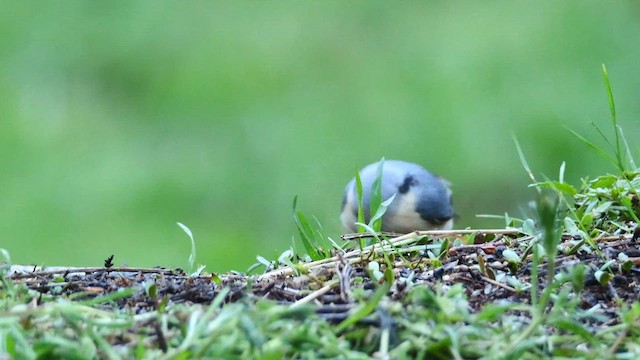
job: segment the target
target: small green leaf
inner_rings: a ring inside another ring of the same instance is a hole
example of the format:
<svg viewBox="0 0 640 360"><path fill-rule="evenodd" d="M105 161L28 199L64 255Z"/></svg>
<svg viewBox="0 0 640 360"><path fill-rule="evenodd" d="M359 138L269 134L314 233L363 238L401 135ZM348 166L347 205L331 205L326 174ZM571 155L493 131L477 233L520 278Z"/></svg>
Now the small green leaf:
<svg viewBox="0 0 640 360"><path fill-rule="evenodd" d="M570 196L575 196L578 192L576 188L571 185L567 183L556 181L549 181L533 184L531 186L536 186L556 191L560 191L560 192Z"/></svg>
<svg viewBox="0 0 640 360"><path fill-rule="evenodd" d="M206 265L200 265L197 269L190 274L190 276L195 277L200 276L202 272L206 267Z"/></svg>
<svg viewBox="0 0 640 360"><path fill-rule="evenodd" d="M293 264L291 260L293 258L294 254L294 253L292 249L286 249L278 258L278 262L287 266L293 267Z"/></svg>
<svg viewBox="0 0 640 360"><path fill-rule="evenodd" d="M571 333L579 336L583 339L593 344L597 344L597 340L595 340L592 331L587 328L587 325L566 317L561 317L557 319L554 319L552 325Z"/></svg>
<svg viewBox="0 0 640 360"><path fill-rule="evenodd" d="M594 275L596 279L601 285L605 285L609 283L613 277L611 273L607 271L597 270L594 274Z"/></svg>
<svg viewBox="0 0 640 360"><path fill-rule="evenodd" d="M625 196L621 198L621 203L624 205L632 219L637 223L640 223L640 220L633 209L632 202L631 198Z"/></svg>
<svg viewBox="0 0 640 360"><path fill-rule="evenodd" d="M145 283L145 290L147 295L152 299L156 299L158 291L158 287L156 283L152 281L149 281Z"/></svg>
<svg viewBox="0 0 640 360"><path fill-rule="evenodd" d="M376 281L380 281L383 278L384 274L380 271L380 267L379 263L375 261L370 261L367 267L369 271L371 277L375 279Z"/></svg>
<svg viewBox="0 0 640 360"><path fill-rule="evenodd" d="M606 262L600 267L600 270L606 270L610 269L610 266L616 262L616 260L610 260Z"/></svg>
<svg viewBox="0 0 640 360"><path fill-rule="evenodd" d="M622 263L620 267L620 272L624 274L628 274L633 270L635 263L629 260L628 260Z"/></svg>
<svg viewBox="0 0 640 360"><path fill-rule="evenodd" d="M497 302L495 303L487 303L475 317L479 323L496 321L500 320L501 316L514 308L515 304L511 303L501 303Z"/></svg>
<svg viewBox="0 0 640 360"><path fill-rule="evenodd" d="M441 259L441 260L447 257L449 253L449 250L451 246L451 243L447 237L442 243L440 249L439 259Z"/></svg>
<svg viewBox="0 0 640 360"><path fill-rule="evenodd" d="M575 291L579 293L583 290L586 278L587 266L583 264L579 264L571 268L570 272L571 278L571 282Z"/></svg>
<svg viewBox="0 0 640 360"><path fill-rule="evenodd" d="M604 213L610 208L613 203L612 201L608 201L606 202L605 202L596 207L593 211L597 213Z"/></svg>
<svg viewBox="0 0 640 360"><path fill-rule="evenodd" d="M609 188L614 184L616 183L617 179L617 177L613 175L604 175L606 176L601 176L593 180L590 185L590 188Z"/></svg>
<svg viewBox="0 0 640 360"><path fill-rule="evenodd" d="M220 285L222 284L222 280L220 276L216 273L212 273L211 275L211 279L216 285Z"/></svg>
<svg viewBox="0 0 640 360"><path fill-rule="evenodd" d="M582 228L589 228L591 227L593 223L594 217L592 213L588 213L584 215L580 221ZM565 229L570 233L572 233L568 230L570 229Z"/></svg>
<svg viewBox="0 0 640 360"><path fill-rule="evenodd" d="M531 219L526 219L522 226L522 233L532 236L535 235L535 222Z"/></svg>
<svg viewBox="0 0 640 360"><path fill-rule="evenodd" d="M521 261L520 257L517 254L517 253L510 249L505 249L502 254L503 254L503 256L507 261L515 263L520 263Z"/></svg>
<svg viewBox="0 0 640 360"><path fill-rule="evenodd" d="M573 218L569 217L565 217L564 220L564 225L566 232L572 235L573 235L577 234L579 230Z"/></svg>
<svg viewBox="0 0 640 360"><path fill-rule="evenodd" d="M511 276L507 276L506 279L507 283L516 289L516 291L522 291L526 290L529 286L530 285L524 285L520 280L515 277Z"/></svg>
<svg viewBox="0 0 640 360"><path fill-rule="evenodd" d="M388 207L392 202L395 198L396 194L395 194L388 199L380 204L375 214L371 219L369 223L369 226L378 232L381 230L381 222L377 221L380 220L385 213ZM375 227L378 222L379 226Z"/></svg>
<svg viewBox="0 0 640 360"><path fill-rule="evenodd" d="M272 265L272 262L263 257L259 255L257 255L256 258L258 262L268 268Z"/></svg>

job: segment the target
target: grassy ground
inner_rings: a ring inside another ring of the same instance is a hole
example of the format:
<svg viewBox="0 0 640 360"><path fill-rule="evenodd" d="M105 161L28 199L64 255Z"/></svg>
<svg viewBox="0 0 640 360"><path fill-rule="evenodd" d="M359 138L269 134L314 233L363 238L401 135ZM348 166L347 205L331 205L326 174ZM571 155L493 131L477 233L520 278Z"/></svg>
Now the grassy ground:
<svg viewBox="0 0 640 360"><path fill-rule="evenodd" d="M288 254L272 264L272 269L262 274L189 275L178 270L118 268L66 269L32 272L33 269L9 269L6 257L2 271L2 297L0 319L0 354L15 359L56 358L64 359L121 358L151 359L240 358L279 359L283 358L410 359L414 358L469 359L557 358L632 359L640 355L640 306L636 300L640 289L640 235L629 228L609 236L588 237L583 230L550 239L524 222L520 229L419 232L390 238L369 247L341 252L336 256L313 262L301 262ZM550 213L549 233L556 231L556 207L541 209ZM640 182L639 173L631 181Z"/></svg>
<svg viewBox="0 0 640 360"><path fill-rule="evenodd" d="M613 98L610 94L613 129L612 154L595 147L618 167L620 174L599 176L575 186L564 181L564 165L556 180L538 181L531 175L540 197L531 205L530 218L516 219L505 215L505 229L430 231L396 235L371 232L344 236L338 240L329 240L299 212L296 219L306 251L287 250L274 261L262 258L251 273L204 274L196 265L194 247L187 274L183 270L116 268L109 257L99 268L38 269L13 266L5 250L0 265L0 357L20 359L54 358L65 359L185 359L189 358L260 359L304 358L383 359L535 359L543 358L634 359L640 357L640 231L638 227L640 176L616 120Z"/></svg>

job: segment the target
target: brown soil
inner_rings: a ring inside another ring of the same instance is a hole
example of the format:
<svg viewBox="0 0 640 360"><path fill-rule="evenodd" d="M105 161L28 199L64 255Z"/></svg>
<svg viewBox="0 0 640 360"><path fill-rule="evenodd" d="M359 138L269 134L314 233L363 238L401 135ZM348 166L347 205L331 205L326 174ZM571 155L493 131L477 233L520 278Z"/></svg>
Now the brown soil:
<svg viewBox="0 0 640 360"><path fill-rule="evenodd" d="M122 288L135 288L135 295L115 301L118 307L131 309L138 314L156 309L159 301L168 300L172 303L210 303L224 285L230 288L226 301L231 302L243 299L268 298L284 304L293 304L301 301L315 304L318 314L329 321L342 321L355 304L350 291L356 287L375 288L366 268L370 259L363 259L362 254L355 256L348 252L323 263L312 263L306 275L294 275L291 268L277 269L262 275L248 276L236 274L189 276L183 270L120 268L59 268L44 270L14 265L10 277L43 295L56 296L73 296L77 299L84 300L115 292ZM529 290L518 291L504 279L505 275L515 278L522 284L531 284L531 263L527 261L518 266L508 262L503 255L504 249L510 249L521 255L525 247L517 244L523 244L531 238L511 231L500 233L484 233L480 231L476 236L476 244L451 247L446 255L441 257L441 266L435 266L433 261L423 253L411 253L402 258L393 259L395 279L389 295L393 299L401 299L410 288L409 284L423 284L433 289L439 283L446 287L459 283L464 286L472 311L478 311L484 304L502 299L526 304L530 298ZM587 265L586 279L581 296L583 308L587 309L599 305L599 312L607 317L610 322L617 322L614 311L622 303L631 303L640 298L640 244L636 236L629 234L598 239L599 254L594 251L579 251L571 255L559 256L556 261L556 274L580 263ZM603 286L593 274L609 260L615 260L609 267L613 278ZM540 291L544 289L547 264L539 264ZM151 281L157 285L157 297L151 298L144 289ZM560 248L569 249L578 239L565 236ZM623 269L618 253L625 253L632 266ZM341 279L332 286L324 286L332 279ZM113 305L100 305L107 310ZM378 259L383 268L384 261Z"/></svg>

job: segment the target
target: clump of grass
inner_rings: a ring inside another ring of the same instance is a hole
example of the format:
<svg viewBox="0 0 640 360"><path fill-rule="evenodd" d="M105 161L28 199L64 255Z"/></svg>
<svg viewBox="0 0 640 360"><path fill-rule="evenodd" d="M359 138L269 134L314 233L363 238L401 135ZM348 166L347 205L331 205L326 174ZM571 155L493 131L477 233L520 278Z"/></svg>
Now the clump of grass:
<svg viewBox="0 0 640 360"><path fill-rule="evenodd" d="M637 168L626 139L621 128L617 122L615 103L606 66L602 63L602 72L608 96L610 111L614 137L613 143L595 123L591 123L592 126L612 150L614 154L611 154L571 129L567 129L589 147L607 159L617 168L619 172L623 174L628 171L636 172Z"/></svg>
<svg viewBox="0 0 640 360"><path fill-rule="evenodd" d="M554 337L549 333L539 333L543 328L554 328L582 339L590 350L600 348L608 358L621 348L616 343L607 345L594 338L594 330L583 321L597 314L593 311L583 312L578 296L584 288L586 275L590 274L604 287L608 286L616 270L620 273L630 270L629 257L621 252L616 260L606 260L601 250L601 245L596 240L603 240L610 235L631 234L637 227L640 207L637 192L640 187L640 173L637 169L621 127L617 123L615 105L606 68L603 64L602 70L609 99L614 140L610 142L598 125L592 124L612 150L612 155L574 131L570 131L593 150L609 159L618 171L620 175L604 175L593 180L583 179L582 186L578 189L564 181L565 163L561 165L558 180L537 181L530 168L516 139L515 144L522 163L540 197L535 206L537 219L521 220L521 231L532 236L527 249L515 262L522 263L527 256L531 258L531 282L530 291L531 307L527 310L531 315L531 321L521 334L503 351L505 357L522 356L524 348L531 346L530 341L538 335L541 342L548 342ZM601 267L589 268L580 263L567 267L559 273L554 269L558 255L572 255L579 251L595 252L603 258ZM547 268L542 292L537 291L543 280L539 274L538 266L544 258ZM567 238L562 247L559 247L562 232ZM509 224L514 224L513 219L505 217ZM620 339L629 335L626 329ZM629 314L623 306L622 312Z"/></svg>
<svg viewBox="0 0 640 360"><path fill-rule="evenodd" d="M369 210L370 218L368 222L365 222L365 208L363 200L363 187L359 169L356 169L355 174L356 193L358 205L357 221L356 225L359 233L369 233L373 235L373 239L380 241L379 234L382 228L382 218L388 207L394 199L395 195L383 202L382 195L382 175L384 163L384 157L378 163L375 179L371 188ZM339 251L343 251L349 246L349 242L339 244L324 233L322 224L314 217L312 222L301 212L297 208L297 195L293 202L293 217L302 243L307 255L314 261L328 258L332 256L331 249ZM360 238L359 243L361 249L369 244L365 238Z"/></svg>
<svg viewBox="0 0 640 360"><path fill-rule="evenodd" d="M206 266L201 264L196 270L196 246L194 237L190 229L185 225L177 221L177 225L188 235L191 245L191 249L190 254L188 260L188 267L189 271L193 276L197 276L203 271Z"/></svg>
<svg viewBox="0 0 640 360"><path fill-rule="evenodd" d="M525 167L537 189L547 188L555 191L562 201L564 207L570 215L564 219L566 231L581 238L593 248L598 248L593 240L601 236L631 232L640 222L640 200L637 195L640 188L640 172L637 168L623 131L617 120L614 99L606 67L603 63L602 71L609 102L613 134L614 138L612 142L597 125L592 122L592 126L610 148L611 153L607 151L573 130L567 129L590 148L610 161L618 171L619 175L604 175L591 180L587 178L583 179L579 189L565 182L564 177L565 163L561 167L558 181L547 179L542 182L537 182L524 160ZM518 144L516 143L521 159L524 159Z"/></svg>
<svg viewBox="0 0 640 360"><path fill-rule="evenodd" d="M376 176L373 182L370 195L369 196L370 202L369 211L370 217L369 222L365 225L363 199L364 195L363 190L362 183L358 169L356 169L356 192L359 206L358 209L358 222L359 232L368 232L366 231L377 233L381 231L382 225L382 217L386 211L386 209L395 196L383 202L382 195L382 176L385 158L382 158L378 163L376 171Z"/></svg>
<svg viewBox="0 0 640 360"><path fill-rule="evenodd" d="M297 195L293 201L293 217L299 233L299 235L307 255L314 261L324 259L331 256L331 249L342 250L347 244L339 245L328 236L325 233L322 225L318 219L314 217L313 222L309 221L303 213L297 209Z"/></svg>
<svg viewBox="0 0 640 360"><path fill-rule="evenodd" d="M376 176L371 186L369 197L369 213L370 217L368 223L365 220L365 211L363 186L361 181L359 169L356 169L355 179L356 181L356 195L358 203L358 220L356 224L359 233L367 233L373 236L369 238L360 237L359 246L361 250L366 246L376 242L380 242L382 239L380 235L383 217L391 203L395 200L395 194L383 201L382 194L382 187L383 171L385 158L383 157L378 163L376 170Z"/></svg>

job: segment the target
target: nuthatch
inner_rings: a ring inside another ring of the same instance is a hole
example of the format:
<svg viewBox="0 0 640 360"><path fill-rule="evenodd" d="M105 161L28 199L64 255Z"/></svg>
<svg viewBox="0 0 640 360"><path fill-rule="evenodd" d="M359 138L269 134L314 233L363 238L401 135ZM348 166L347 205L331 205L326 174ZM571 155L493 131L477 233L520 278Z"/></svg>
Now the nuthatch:
<svg viewBox="0 0 640 360"><path fill-rule="evenodd" d="M382 231L405 233L417 230L446 229L452 229L454 215L451 192L447 181L431 173L418 164L395 160L385 160L383 164L381 183L381 189L382 201L385 201L395 194L395 197L382 218ZM350 231L355 232L358 210L358 204L355 177L347 185L343 196L341 220L343 225ZM374 181L376 179L379 162L364 167L360 172L365 222L368 223L370 219L370 196Z"/></svg>

